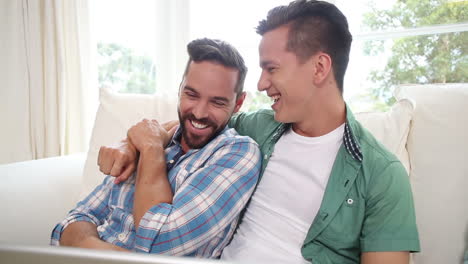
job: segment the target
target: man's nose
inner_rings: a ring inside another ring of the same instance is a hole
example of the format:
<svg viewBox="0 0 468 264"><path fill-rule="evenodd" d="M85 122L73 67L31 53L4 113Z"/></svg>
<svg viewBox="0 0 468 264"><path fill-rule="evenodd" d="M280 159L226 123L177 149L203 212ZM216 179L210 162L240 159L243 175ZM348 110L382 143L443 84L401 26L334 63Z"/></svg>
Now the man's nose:
<svg viewBox="0 0 468 264"><path fill-rule="evenodd" d="M261 91L259 92L266 90L271 86L271 82L269 78L268 74L265 73L265 71L262 71L260 78L258 82L257 87L258 91Z"/></svg>
<svg viewBox="0 0 468 264"><path fill-rule="evenodd" d="M204 102L198 102L194 107L192 112L196 119L202 119L208 117L208 104Z"/></svg>

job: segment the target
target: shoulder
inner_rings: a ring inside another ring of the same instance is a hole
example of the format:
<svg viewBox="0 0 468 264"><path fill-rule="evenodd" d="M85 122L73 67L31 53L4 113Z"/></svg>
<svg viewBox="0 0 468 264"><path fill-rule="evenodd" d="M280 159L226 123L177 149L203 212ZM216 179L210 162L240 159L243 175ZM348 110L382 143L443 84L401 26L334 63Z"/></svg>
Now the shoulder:
<svg viewBox="0 0 468 264"><path fill-rule="evenodd" d="M376 169L380 168L385 167L393 163L397 163L401 164L398 158L392 153L381 143L365 128L357 121L355 121L354 128L353 132L359 144L363 157L363 165L373 165Z"/></svg>
<svg viewBox="0 0 468 264"><path fill-rule="evenodd" d="M274 111L270 109L260 109L255 111L249 112L240 112L234 115L233 118L239 117L242 118L246 120L251 119L255 119L262 118L260 119L267 118L274 119Z"/></svg>
<svg viewBox="0 0 468 264"><path fill-rule="evenodd" d="M229 127L236 128L237 130L251 127L253 125L274 125L279 123L274 120L274 113L272 110L262 109L252 112L242 112L238 113L232 117L229 123Z"/></svg>
<svg viewBox="0 0 468 264"><path fill-rule="evenodd" d="M256 173L258 174L261 163L261 155L259 145L254 140L247 136L241 136L233 128L227 128L219 135L207 146L208 148L203 152L204 158L209 165L214 165L241 171L247 172L247 174L252 173Z"/></svg>
<svg viewBox="0 0 468 264"><path fill-rule="evenodd" d="M225 128L221 134L214 140L210 144L209 149L204 152L208 155L207 160L210 160L210 162L217 162L220 160L226 160L229 164L243 162L259 163L261 159L261 155L259 145L251 138L247 136L243 136L238 134L235 129L229 128Z"/></svg>
<svg viewBox="0 0 468 264"><path fill-rule="evenodd" d="M274 112L271 110L263 109L253 112L243 113L239 113L232 117L229 123L229 127L235 128L237 132L241 135L249 136L261 145L262 145L264 141L274 133L282 123L278 122L274 119Z"/></svg>
<svg viewBox="0 0 468 264"><path fill-rule="evenodd" d="M219 145L219 147L231 147L244 145L247 147L258 149L258 144L251 137L247 136L240 135L234 128L227 128L218 136L217 141L217 145Z"/></svg>
<svg viewBox="0 0 468 264"><path fill-rule="evenodd" d="M356 121L356 125L354 127L355 137L359 143L362 154L362 178L368 187L368 191L394 191L408 189L409 191L409 177L404 167L398 158L392 153L372 135L369 131Z"/></svg>
<svg viewBox="0 0 468 264"><path fill-rule="evenodd" d="M361 246L363 251L419 251L419 246L413 198L411 187L408 175L404 167L397 157L388 150L365 129L361 127L359 140L363 157L360 175L357 180L359 189L365 201L366 214L362 232ZM398 245L391 241L399 241Z"/></svg>

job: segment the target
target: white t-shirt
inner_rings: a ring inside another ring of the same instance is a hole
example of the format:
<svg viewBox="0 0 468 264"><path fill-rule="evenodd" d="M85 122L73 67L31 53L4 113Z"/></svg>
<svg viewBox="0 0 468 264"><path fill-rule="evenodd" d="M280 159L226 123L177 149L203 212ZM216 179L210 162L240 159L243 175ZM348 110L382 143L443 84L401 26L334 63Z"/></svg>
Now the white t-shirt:
<svg viewBox="0 0 468 264"><path fill-rule="evenodd" d="M233 238L232 242L224 250L221 258L226 260L243 261L250 260L256 263L306 263L301 254L301 247L311 224L319 209L330 173L338 151L341 145L344 132L344 124L331 132L321 137L305 137L296 133L291 129L285 132L276 144L274 151L249 205L242 222Z"/></svg>

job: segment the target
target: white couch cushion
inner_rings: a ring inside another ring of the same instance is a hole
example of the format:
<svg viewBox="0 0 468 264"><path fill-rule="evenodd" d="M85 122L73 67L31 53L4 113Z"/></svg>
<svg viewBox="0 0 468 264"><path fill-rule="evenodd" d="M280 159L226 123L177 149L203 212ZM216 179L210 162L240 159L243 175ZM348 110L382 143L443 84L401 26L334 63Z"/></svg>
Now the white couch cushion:
<svg viewBox="0 0 468 264"><path fill-rule="evenodd" d="M100 94L100 105L97 114L84 171L83 182L81 197L83 197L93 190L95 186L102 181L102 175L99 171L97 164L97 158L100 146L106 145L106 146L115 144L126 136L126 131L137 122L144 118L154 118L163 122L168 120L177 119L176 107L177 101L177 96L123 94L115 93L108 89L101 89ZM388 112L373 112L357 113L356 118L365 127L394 154L400 159L408 172L409 164L408 154L405 147L413 110L413 105L410 100L401 100L394 105Z"/></svg>
<svg viewBox="0 0 468 264"><path fill-rule="evenodd" d="M387 149L398 157L409 174L410 165L406 144L412 118L414 108L413 104L410 100L404 99L394 104L390 110L386 112L362 112L355 115L357 120L374 135L374 137L382 143Z"/></svg>
<svg viewBox="0 0 468 264"><path fill-rule="evenodd" d="M460 263L462 259L464 250L467 246L468 234L468 164L467 160L468 154L468 106L468 84L447 84L435 85L411 85L399 87L395 93L396 99L409 98L415 101L416 107L414 113L412 125L408 138L407 148L409 153L411 166L410 179L415 200L417 221L420 235L422 252L415 255L415 263L433 264L446 263Z"/></svg>
<svg viewBox="0 0 468 264"><path fill-rule="evenodd" d="M91 137L89 149L84 169L83 179L80 198L82 198L91 192L103 179L103 175L99 170L97 163L97 159L100 147L114 145L126 137L127 130L133 125L145 118L152 119L156 119L161 122L177 119L177 94L172 95L162 94L152 95L130 94L122 94L114 92L109 89L100 89L100 103Z"/></svg>
<svg viewBox="0 0 468 264"><path fill-rule="evenodd" d="M0 186L0 210L1 214L0 221L0 244L9 244L41 246L49 245L51 233L55 225L63 219L69 210L75 206L80 191L78 187L82 178L83 168L85 157L85 152L71 155L0 165L0 173L2 182Z"/></svg>

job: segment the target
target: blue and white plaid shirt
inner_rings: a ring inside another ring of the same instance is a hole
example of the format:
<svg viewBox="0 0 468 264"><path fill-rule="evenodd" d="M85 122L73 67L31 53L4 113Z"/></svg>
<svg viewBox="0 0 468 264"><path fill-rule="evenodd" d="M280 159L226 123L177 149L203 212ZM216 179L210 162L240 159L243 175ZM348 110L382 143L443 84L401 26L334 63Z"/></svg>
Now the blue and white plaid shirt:
<svg viewBox="0 0 468 264"><path fill-rule="evenodd" d="M58 245L62 231L70 224L77 221L87 221L95 224L100 238L108 242L133 251L179 256L192 256L208 258L215 258L219 256L233 234L237 224L239 215L249 199L257 182L261 166L261 156L257 143L247 137L239 136L234 129L225 128L218 136L201 149L193 149L183 154L180 143L180 128L176 133L169 147L165 149L169 180L174 195L172 204L163 203L153 206L143 217L136 232L132 213L135 187L135 173L128 181L115 185L113 177L107 176L101 184L72 210L63 221L56 226L52 232L51 245Z"/></svg>

